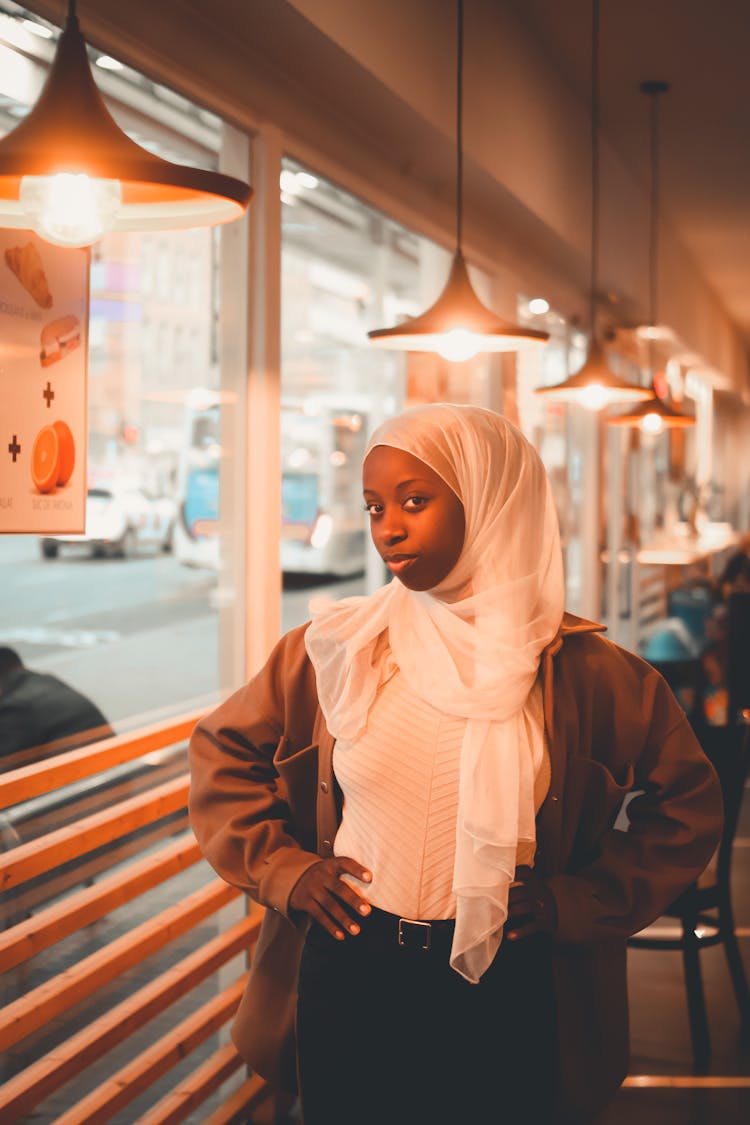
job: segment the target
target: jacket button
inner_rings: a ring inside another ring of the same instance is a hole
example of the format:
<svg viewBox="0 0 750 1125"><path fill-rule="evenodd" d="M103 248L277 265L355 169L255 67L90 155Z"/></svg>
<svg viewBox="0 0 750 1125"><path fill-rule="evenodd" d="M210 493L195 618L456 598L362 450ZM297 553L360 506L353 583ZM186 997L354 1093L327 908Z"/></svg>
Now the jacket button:
<svg viewBox="0 0 750 1125"><path fill-rule="evenodd" d="M322 781L320 784L321 791L324 793L328 793L329 789L328 783L326 781Z"/></svg>

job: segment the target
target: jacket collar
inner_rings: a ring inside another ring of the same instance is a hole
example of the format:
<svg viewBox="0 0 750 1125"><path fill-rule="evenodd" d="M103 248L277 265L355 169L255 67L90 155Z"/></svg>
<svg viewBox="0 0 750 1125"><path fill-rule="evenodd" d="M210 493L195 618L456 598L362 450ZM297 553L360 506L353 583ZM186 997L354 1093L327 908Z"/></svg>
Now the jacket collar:
<svg viewBox="0 0 750 1125"><path fill-rule="evenodd" d="M606 631L606 625L599 623L565 612L561 624L558 635L563 637L571 634L591 632L601 632Z"/></svg>
<svg viewBox="0 0 750 1125"><path fill-rule="evenodd" d="M562 646L566 637L582 634L606 631L606 626L565 612L557 634L542 651L540 662L543 690L543 706L545 726L550 737L553 727L553 679L552 660Z"/></svg>

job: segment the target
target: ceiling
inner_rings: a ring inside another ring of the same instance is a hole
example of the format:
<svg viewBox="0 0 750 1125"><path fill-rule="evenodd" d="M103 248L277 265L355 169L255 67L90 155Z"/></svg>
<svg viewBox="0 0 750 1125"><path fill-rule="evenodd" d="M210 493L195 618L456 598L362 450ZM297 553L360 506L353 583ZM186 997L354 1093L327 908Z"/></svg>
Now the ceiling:
<svg viewBox="0 0 750 1125"><path fill-rule="evenodd" d="M638 90L641 82L655 79L668 82L671 88L660 100L659 189L663 222L671 227L750 346L750 3L746 0L603 0L600 11L599 58L601 128L631 169L643 168L644 184L650 175L650 100ZM526 26L535 31L556 68L581 97L591 99L591 0L506 0Z"/></svg>
<svg viewBox="0 0 750 1125"><path fill-rule="evenodd" d="M671 84L661 101L659 178L662 221L683 246L741 334L750 355L750 0L600 0L599 56L601 129L626 164L647 190L650 176L649 101L639 90L641 81L657 79ZM376 183L397 197L410 191L410 176L393 176L379 154L405 151L404 169L417 164L424 184L433 185L435 198L444 200L447 215L453 205L451 133L427 127L417 114L303 17L302 12L336 12L345 0L265 0L174 0L154 6L151 0L131 0L125 18L120 0L82 0L78 10L95 37L98 29L145 69L159 72L167 61L176 86L190 95L192 75L198 81L221 56L227 100L214 106L217 112L231 111L233 89L262 116L265 101L271 98L273 117L283 129L288 119L314 149L324 150L331 131L340 130L366 185ZM585 105L590 104L592 0L475 0L478 4L505 6L534 34L550 65ZM506 223L502 250L512 266L513 247L506 230L518 232L517 259L531 258L537 233L523 215L513 213L513 222ZM559 248L561 272L585 285L586 263L565 246ZM28 6L59 21L66 0L27 0ZM487 195L487 212L511 207L494 181ZM439 0L401 0L404 8L419 13ZM387 58L402 59L403 45L389 43ZM376 41L391 23L370 29ZM449 10L454 0L440 0L440 9ZM294 88L307 91L302 103ZM481 182L473 197L481 203ZM467 162L466 179L475 174ZM348 91L343 107L340 90ZM548 260L550 240L545 231Z"/></svg>

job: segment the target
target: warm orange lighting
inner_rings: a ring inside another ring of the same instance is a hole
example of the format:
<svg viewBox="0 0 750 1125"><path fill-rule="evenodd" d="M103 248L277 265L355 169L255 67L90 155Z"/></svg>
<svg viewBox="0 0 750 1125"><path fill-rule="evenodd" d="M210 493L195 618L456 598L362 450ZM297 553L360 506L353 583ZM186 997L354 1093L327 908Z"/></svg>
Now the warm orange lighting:
<svg viewBox="0 0 750 1125"><path fill-rule="evenodd" d="M108 230L179 229L227 222L242 216L253 193L248 184L223 174L177 164L159 157L132 141L119 127L107 109L96 86L75 13L73 0L45 86L29 115L0 142L0 226L36 230L44 239L68 246L88 245Z"/></svg>
<svg viewBox="0 0 750 1125"><path fill-rule="evenodd" d="M674 331L666 325L648 324L636 326L635 333L638 338L647 341L653 342L672 343L675 339Z"/></svg>
<svg viewBox="0 0 750 1125"><path fill-rule="evenodd" d="M695 417L674 408L657 396L652 390L647 401L641 403L629 412L607 418L608 424L618 426L628 426L632 428L639 428L643 433L658 434L666 429L685 428L695 425Z"/></svg>
<svg viewBox="0 0 750 1125"><path fill-rule="evenodd" d="M650 392L618 377L609 368L606 357L597 337L596 305L598 289L597 277L599 229L599 44L600 0L592 0L591 71L591 249L590 257L589 310L590 345L587 360L579 371L556 385L535 387L535 393L555 402L577 404L592 412L620 402L631 403L650 397Z"/></svg>
<svg viewBox="0 0 750 1125"><path fill-rule="evenodd" d="M594 341L590 348L588 357L582 368L576 373L560 383L536 388L535 393L549 400L569 404L578 404L591 411L596 411L617 403L638 402L652 398L651 390L630 383L618 377L609 369L604 352L598 342Z"/></svg>
<svg viewBox="0 0 750 1125"><path fill-rule="evenodd" d="M640 425L643 431L653 434L658 434L663 430L664 424L660 415L652 411L642 417Z"/></svg>
<svg viewBox="0 0 750 1125"><path fill-rule="evenodd" d="M548 333L511 324L498 316L481 302L471 284L462 250L463 174L462 120L463 88L463 20L464 0L457 0L456 147L456 219L457 227L456 248L447 283L437 300L426 312L393 327L369 331L367 335L373 344L387 349L420 351L438 354L453 362L466 362L479 352L505 352L544 344L549 337Z"/></svg>
<svg viewBox="0 0 750 1125"><path fill-rule="evenodd" d="M97 179L82 173L61 172L49 177L26 176L21 179L19 196L22 206L34 229L46 240L64 246L81 246L90 244L111 228L122 202L122 188L119 180Z"/></svg>
<svg viewBox="0 0 750 1125"><path fill-rule="evenodd" d="M503 352L546 343L549 333L511 324L498 316L482 303L472 287L463 254L457 249L446 285L436 302L425 312L391 328L372 330L368 335L372 343L381 347L397 350L412 350L436 353L451 361L466 361L479 352Z"/></svg>

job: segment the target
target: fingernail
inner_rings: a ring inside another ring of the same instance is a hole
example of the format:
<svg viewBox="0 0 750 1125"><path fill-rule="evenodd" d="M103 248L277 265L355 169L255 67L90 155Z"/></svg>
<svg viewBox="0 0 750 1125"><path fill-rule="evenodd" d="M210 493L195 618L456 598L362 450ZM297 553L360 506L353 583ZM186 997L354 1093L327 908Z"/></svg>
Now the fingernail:
<svg viewBox="0 0 750 1125"><path fill-rule="evenodd" d="M345 936L343 932L339 931L335 931L335 938L338 940L344 940Z"/></svg>
<svg viewBox="0 0 750 1125"><path fill-rule="evenodd" d="M370 913L370 908L367 904L363 904L359 906L359 910L361 914L366 915Z"/></svg>
<svg viewBox="0 0 750 1125"><path fill-rule="evenodd" d="M362 876L363 881L370 882L372 879L372 873L368 871L365 871Z"/></svg>
<svg viewBox="0 0 750 1125"><path fill-rule="evenodd" d="M356 934L360 932L360 930L359 926L355 924L350 924L349 929L352 934Z"/></svg>

